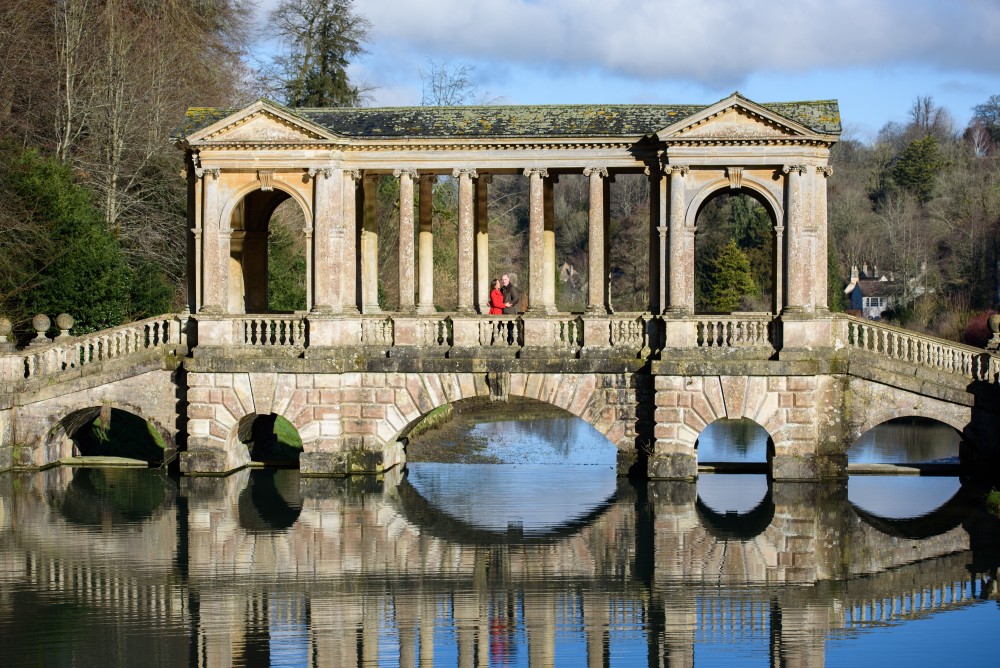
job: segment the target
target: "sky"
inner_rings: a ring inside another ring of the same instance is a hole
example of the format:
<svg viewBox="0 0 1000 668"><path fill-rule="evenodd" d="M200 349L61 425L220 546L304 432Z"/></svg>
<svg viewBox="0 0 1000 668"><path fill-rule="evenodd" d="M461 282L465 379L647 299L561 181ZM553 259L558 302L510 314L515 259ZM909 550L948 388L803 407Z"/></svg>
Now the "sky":
<svg viewBox="0 0 1000 668"><path fill-rule="evenodd" d="M960 130L968 123L975 105L1000 92L1000 0L583 0L354 0L354 10L372 23L366 52L348 70L353 81L374 85L370 106L419 105L422 72L430 60L472 66L481 97L503 104L643 103L666 104L711 104L736 91L757 102L838 99L846 136L869 141L887 121L905 123L916 96L932 96L937 105L948 110ZM258 22L265 33L267 14L280 0L259 0Z"/></svg>

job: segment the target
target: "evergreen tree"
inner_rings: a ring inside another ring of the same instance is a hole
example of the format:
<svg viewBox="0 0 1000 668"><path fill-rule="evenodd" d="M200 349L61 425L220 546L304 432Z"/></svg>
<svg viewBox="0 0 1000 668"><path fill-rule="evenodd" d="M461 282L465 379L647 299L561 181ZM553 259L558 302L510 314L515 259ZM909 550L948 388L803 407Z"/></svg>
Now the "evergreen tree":
<svg viewBox="0 0 1000 668"><path fill-rule="evenodd" d="M270 15L274 33L279 37L287 49L286 53L275 58L273 76L286 104L295 107L334 107L357 106L361 101L363 90L350 82L347 72L350 59L363 53L362 43L367 39L370 23L353 12L353 0L282 0Z"/></svg>
<svg viewBox="0 0 1000 668"><path fill-rule="evenodd" d="M939 143L935 136L928 135L921 138L912 140L901 153L892 168L891 175L894 182L901 188L912 193L921 204L926 204L932 197L936 178L938 174L946 165L945 161L940 154Z"/></svg>
<svg viewBox="0 0 1000 668"><path fill-rule="evenodd" d="M709 308L716 312L732 312L739 306L743 296L756 293L757 287L752 275L750 264L745 253L739 248L734 240L730 240L713 260L710 269L711 277L708 289L707 302Z"/></svg>

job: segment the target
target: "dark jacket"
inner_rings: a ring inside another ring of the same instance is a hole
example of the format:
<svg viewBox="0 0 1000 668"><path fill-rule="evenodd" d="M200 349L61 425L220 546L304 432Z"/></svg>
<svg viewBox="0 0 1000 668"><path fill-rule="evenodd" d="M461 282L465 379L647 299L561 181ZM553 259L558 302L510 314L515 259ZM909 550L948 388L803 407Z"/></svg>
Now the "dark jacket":
<svg viewBox="0 0 1000 668"><path fill-rule="evenodd" d="M515 314L519 311L517 305L520 298L520 292L513 283L510 283L506 286L502 286L501 291L505 303L509 303L512 305L503 309L503 314Z"/></svg>

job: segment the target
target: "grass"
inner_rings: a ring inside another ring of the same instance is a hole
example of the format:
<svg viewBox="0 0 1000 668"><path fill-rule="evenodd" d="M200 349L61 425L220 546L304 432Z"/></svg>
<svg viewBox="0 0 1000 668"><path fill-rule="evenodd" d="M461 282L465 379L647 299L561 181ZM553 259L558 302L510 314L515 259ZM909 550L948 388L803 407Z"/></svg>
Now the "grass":
<svg viewBox="0 0 1000 668"><path fill-rule="evenodd" d="M993 489L986 495L985 502L986 509L994 515L1000 517L1000 490Z"/></svg>

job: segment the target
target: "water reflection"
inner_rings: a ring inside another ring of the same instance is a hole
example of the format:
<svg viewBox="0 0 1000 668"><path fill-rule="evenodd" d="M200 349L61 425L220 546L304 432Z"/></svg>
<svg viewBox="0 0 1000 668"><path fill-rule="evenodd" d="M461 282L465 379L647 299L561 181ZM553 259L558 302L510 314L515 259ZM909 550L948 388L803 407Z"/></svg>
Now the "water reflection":
<svg viewBox="0 0 1000 668"><path fill-rule="evenodd" d="M697 452L699 462L767 462L768 433L761 426L751 420L745 419L736 420L722 419L709 424L698 437Z"/></svg>
<svg viewBox="0 0 1000 668"><path fill-rule="evenodd" d="M950 426L931 420L916 418L900 418L879 425L865 433L848 451L848 463L892 463L897 464L939 462L957 462L959 454L960 434Z"/></svg>
<svg viewBox="0 0 1000 668"><path fill-rule="evenodd" d="M116 472L114 489L156 489L152 495L129 497L87 481L94 473L68 469L0 477L0 635L7 665L125 663L151 666L302 665L326 666L511 665L704 665L739 663L822 665L834 641L838 658L850 653L861 637L882 638L890 627L911 627L953 648L953 661L981 665L994 659L987 642L1000 620L995 599L1000 523L966 504L945 503L950 519L917 538L852 505L847 484L767 483L763 476L704 476L696 483L635 483L597 476L602 467L545 467L546 475L521 487L486 482L471 469L464 477L429 468L382 479L309 479L290 472L245 471L223 479L163 479L141 471ZM99 489L123 510L91 522L69 521L61 510L82 489ZM526 535L509 541L508 521L518 512ZM962 613L960 628L942 621ZM519 497L510 507L501 505L504 494ZM895 662L918 660L904 651ZM147 498L163 499L151 511Z"/></svg>

